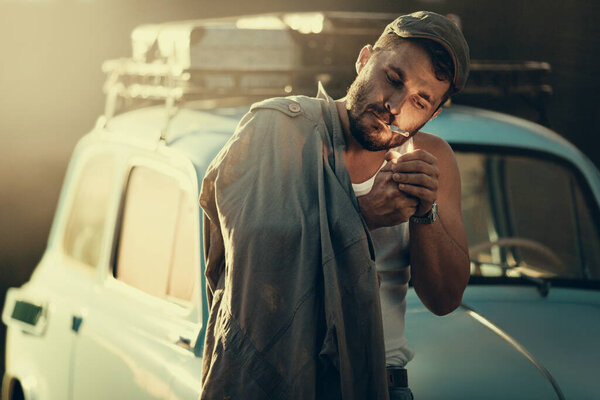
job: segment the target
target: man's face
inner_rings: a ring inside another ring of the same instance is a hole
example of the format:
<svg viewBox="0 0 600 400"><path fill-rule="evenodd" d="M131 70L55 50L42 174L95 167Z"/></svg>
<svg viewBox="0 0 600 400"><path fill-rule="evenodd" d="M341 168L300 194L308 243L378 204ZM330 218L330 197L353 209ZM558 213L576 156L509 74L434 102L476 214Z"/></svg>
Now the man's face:
<svg viewBox="0 0 600 400"><path fill-rule="evenodd" d="M419 46L409 41L403 41L393 49L374 52L367 48L363 49L359 61L359 74L350 87L346 97L346 103L352 136L366 149L372 151L386 150L400 145L409 139L400 133L391 131L386 125L392 124L409 133L409 137L417 133L420 128L434 116L450 84L446 81L440 81L436 78L431 61L427 53Z"/></svg>

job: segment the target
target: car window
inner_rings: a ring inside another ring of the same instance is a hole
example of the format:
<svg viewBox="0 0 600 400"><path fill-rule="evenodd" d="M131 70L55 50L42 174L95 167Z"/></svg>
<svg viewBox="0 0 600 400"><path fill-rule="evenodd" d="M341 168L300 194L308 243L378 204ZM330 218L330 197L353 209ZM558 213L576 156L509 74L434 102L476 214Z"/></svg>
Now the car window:
<svg viewBox="0 0 600 400"><path fill-rule="evenodd" d="M600 241L598 233L597 210L591 209L591 202L586 202L580 182L568 167L552 160L530 156L495 154L458 153L457 158L461 171L463 198L463 211L470 247L486 248L485 244L500 243L500 246L489 246L476 257L483 265L475 265L472 273L484 275L502 275L505 271L493 264L518 267L505 273L510 276L522 272L536 276L575 279L598 277L598 271L593 271L598 264Z"/></svg>
<svg viewBox="0 0 600 400"><path fill-rule="evenodd" d="M183 196L180 196L179 212L174 239L173 253L167 291L167 296L177 299L187 301L191 299L194 286L193 269L197 264L196 258L198 242L194 238L194 221L198 220L194 212L196 205L190 196L186 192L182 192Z"/></svg>
<svg viewBox="0 0 600 400"><path fill-rule="evenodd" d="M124 201L117 247L114 275L117 279L154 296L187 301L191 299L194 283L194 268L198 268L195 235L195 225L198 219L194 217L194 203L190 194L182 189L177 179L146 167L139 166L132 169L127 186Z"/></svg>
<svg viewBox="0 0 600 400"><path fill-rule="evenodd" d="M69 212L64 235L63 246L65 253L84 264L90 266L96 266L99 260L102 242L106 226L106 218L109 206L110 197L115 185L114 168L114 159L107 155L100 155L87 160L84 165L74 187L74 195L72 205Z"/></svg>
<svg viewBox="0 0 600 400"><path fill-rule="evenodd" d="M581 232L581 241L582 253L584 264L584 271L586 276L594 280L600 280L600 224L598 220L598 209L595 214L592 207L588 206L592 196L585 196L578 184L575 188L575 196L577 205L579 225Z"/></svg>

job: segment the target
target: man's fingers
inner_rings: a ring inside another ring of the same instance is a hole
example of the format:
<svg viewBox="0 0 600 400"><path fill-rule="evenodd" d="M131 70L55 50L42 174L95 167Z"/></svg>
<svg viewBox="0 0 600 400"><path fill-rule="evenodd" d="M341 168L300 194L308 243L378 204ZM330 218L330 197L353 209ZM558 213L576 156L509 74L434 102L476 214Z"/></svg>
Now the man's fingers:
<svg viewBox="0 0 600 400"><path fill-rule="evenodd" d="M408 195L415 197L419 199L423 202L435 202L436 198L436 192L428 188L421 186L413 185L409 184L399 183L398 185L398 189Z"/></svg>
<svg viewBox="0 0 600 400"><path fill-rule="evenodd" d="M406 161L399 163L395 164L389 163L391 166L391 170L397 173L421 173L435 177L439 176L439 171L436 165L427 163L421 160L413 160L411 161Z"/></svg>
<svg viewBox="0 0 600 400"><path fill-rule="evenodd" d="M395 165L391 162L387 162L378 172L378 174L382 172L388 172L393 171L393 166Z"/></svg>
<svg viewBox="0 0 600 400"><path fill-rule="evenodd" d="M430 164L433 164L437 163L437 158L432 154L422 149L418 149L414 151L402 154L394 151L389 151L386 155L386 159L389 161L393 161L396 163L403 163L409 161L420 160ZM388 160L388 153L391 156Z"/></svg>
<svg viewBox="0 0 600 400"><path fill-rule="evenodd" d="M438 187L438 180L428 175L420 173L392 173L392 179L397 183L401 183L422 186L434 191L437 191Z"/></svg>
<svg viewBox="0 0 600 400"><path fill-rule="evenodd" d="M402 154L394 150L389 150L385 155L385 160L388 161L396 162L402 155Z"/></svg>
<svg viewBox="0 0 600 400"><path fill-rule="evenodd" d="M385 159L387 162L383 168L382 167L381 171L391 171L394 165L397 161L401 154L396 151L392 150L389 150L385 155Z"/></svg>

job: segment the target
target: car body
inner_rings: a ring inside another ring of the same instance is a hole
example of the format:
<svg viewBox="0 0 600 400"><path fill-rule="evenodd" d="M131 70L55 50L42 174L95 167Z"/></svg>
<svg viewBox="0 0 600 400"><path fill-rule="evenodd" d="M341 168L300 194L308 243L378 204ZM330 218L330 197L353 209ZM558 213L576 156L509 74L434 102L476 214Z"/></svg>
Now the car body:
<svg viewBox="0 0 600 400"><path fill-rule="evenodd" d="M115 99L108 88L107 118L101 117L93 130L80 140L72 156L44 256L27 284L8 291L1 320L8 326L2 399L53 399L197 399L201 386L202 346L208 313L203 272L201 211L197 201L205 169L232 133L256 96L216 97L173 109L168 95L166 105L146 106L115 115ZM457 155L463 186L463 211L471 252L471 280L459 309L442 318L428 312L411 288L407 296L406 335L417 356L408 365L410 386L418 399L501 398L593 398L600 390L597 361L600 349L600 173L580 151L557 134L537 124L496 112L452 104L422 129L448 140ZM179 24L169 32L181 32Z"/></svg>

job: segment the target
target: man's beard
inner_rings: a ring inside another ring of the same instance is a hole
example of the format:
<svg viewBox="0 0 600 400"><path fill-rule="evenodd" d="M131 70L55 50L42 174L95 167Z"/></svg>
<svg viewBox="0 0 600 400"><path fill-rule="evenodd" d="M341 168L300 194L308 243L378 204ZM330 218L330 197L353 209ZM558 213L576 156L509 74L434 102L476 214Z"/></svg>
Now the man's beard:
<svg viewBox="0 0 600 400"><path fill-rule="evenodd" d="M370 113L374 114L381 122L388 125L393 122L394 116L387 110L383 104L371 103L368 102L368 93L372 92L372 88L370 82L365 80L359 81L358 77L352 84L349 89L346 98L346 104L351 106L348 112L350 132L357 142L365 149L369 151L377 151L388 150L400 146L419 131L424 126L427 121L416 128L409 131L409 136L407 137L399 133L392 132L387 128L376 122L371 122L367 120Z"/></svg>

